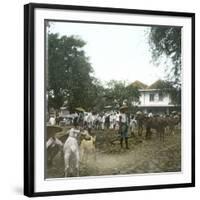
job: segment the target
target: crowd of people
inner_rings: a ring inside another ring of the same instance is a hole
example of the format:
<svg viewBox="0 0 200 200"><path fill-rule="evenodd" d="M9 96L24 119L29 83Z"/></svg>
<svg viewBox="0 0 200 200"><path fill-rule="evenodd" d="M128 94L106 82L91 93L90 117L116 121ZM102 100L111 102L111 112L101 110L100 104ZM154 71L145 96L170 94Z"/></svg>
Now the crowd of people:
<svg viewBox="0 0 200 200"><path fill-rule="evenodd" d="M90 112L75 112L71 114L70 114L65 118L57 116L56 118L51 116L48 122L49 125L58 125L63 126L68 125L79 124L80 127L88 131L90 134L92 130L116 130L121 136L120 143L122 148L123 146L123 141L125 141L125 145L128 150L128 134L134 135L136 133L134 133L137 127L138 132L142 131L142 127L144 122L144 120L140 120L140 118L145 119L145 118L149 119L158 117L163 119L164 118L167 120L173 120L177 118L177 116L179 117L177 112L172 112L171 115L164 114L158 115L153 114L150 110L149 113L144 113L140 111L139 111L134 114L132 114L128 113L128 107L125 105L118 110L120 111L108 111L100 113Z"/></svg>
<svg viewBox="0 0 200 200"><path fill-rule="evenodd" d="M119 128L120 115L121 116L122 116L122 112L118 111L107 111L109 112L97 113L91 112L77 113L77 112L70 114L66 117L58 117L60 116L55 117L53 116L49 118L48 123L50 125L58 125L62 126L69 125L73 125L75 121L76 122L81 126L83 127L87 127L89 129L103 130L110 129L118 130ZM134 117L133 115L129 116L127 114L128 120L130 123L131 124L133 123Z"/></svg>

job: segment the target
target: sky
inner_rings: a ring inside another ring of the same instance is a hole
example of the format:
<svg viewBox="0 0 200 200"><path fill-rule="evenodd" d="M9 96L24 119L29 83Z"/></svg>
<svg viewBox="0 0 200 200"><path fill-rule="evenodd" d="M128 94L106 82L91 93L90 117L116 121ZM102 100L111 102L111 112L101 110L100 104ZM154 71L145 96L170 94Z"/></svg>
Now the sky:
<svg viewBox="0 0 200 200"><path fill-rule="evenodd" d="M75 35L77 36L86 42L86 44L83 48L94 70L94 76L100 80L103 84L111 80L116 80L125 81L131 83L137 80L149 85L158 80L159 79L164 79L165 75L164 66L155 66L151 61L151 54L148 43L147 32L149 31L149 27L141 26L137 26L96 24L77 23L63 22L52 22L50 28L50 33L59 33L60 36L64 35L68 36Z"/></svg>

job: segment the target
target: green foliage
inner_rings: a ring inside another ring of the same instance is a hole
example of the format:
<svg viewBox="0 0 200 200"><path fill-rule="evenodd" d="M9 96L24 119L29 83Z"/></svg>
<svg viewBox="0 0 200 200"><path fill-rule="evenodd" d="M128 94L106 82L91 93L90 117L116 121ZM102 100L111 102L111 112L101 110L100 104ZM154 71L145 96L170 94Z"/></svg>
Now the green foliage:
<svg viewBox="0 0 200 200"><path fill-rule="evenodd" d="M172 65L171 69L167 69L168 73L168 80L173 81L176 86L180 86L181 82L181 27L172 27L152 26L150 30L149 37L149 41L150 47L152 54L152 56L154 63L158 64L163 60L164 56L171 61ZM169 64L168 66L167 64L167 68L169 68Z"/></svg>
<svg viewBox="0 0 200 200"><path fill-rule="evenodd" d="M149 87L149 88L160 89L162 93L169 94L171 98L171 103L175 105L181 105L181 88L177 87L175 87L173 82L167 81L158 80L158 81L154 83L154 84Z"/></svg>
<svg viewBox="0 0 200 200"><path fill-rule="evenodd" d="M132 106L131 102L139 100L139 93L137 89L131 86L127 87L125 82L115 81L110 81L105 88L99 81L99 80L92 76L93 69L92 68L88 58L86 57L83 49L85 42L79 38L72 36L63 36L61 37L57 34L48 33L48 60L47 77L48 107L51 108L57 109L57 110L65 104L71 112L77 107L81 107L88 111L90 110L98 112L104 110L105 106L110 105L115 109L120 107L125 99L127 103L131 108Z"/></svg>
<svg viewBox="0 0 200 200"><path fill-rule="evenodd" d="M139 93L138 88L134 87L131 85L126 86L128 85L123 81L119 81L113 80L107 83L106 96L108 105L112 105L113 108L118 108L124 103L125 103L129 106L129 110L132 111L133 106L134 108L133 102L138 102L140 94Z"/></svg>
<svg viewBox="0 0 200 200"><path fill-rule="evenodd" d="M181 27L165 27L153 26L155 27L151 27L149 35L149 42L153 60L155 64L158 64L163 60L164 56L172 62L171 66L167 65L166 64L167 80L168 88L168 92L170 95L173 103L177 105L180 105L181 101Z"/></svg>
<svg viewBox="0 0 200 200"><path fill-rule="evenodd" d="M82 48L84 47L85 43L84 41L80 39L73 36L68 37L63 35L60 39L58 34L49 34L48 37L48 86L49 106L58 109L63 105L64 101L67 101L69 107L72 111L74 108L79 106L86 107L88 106L88 99L85 97L89 97L88 93L90 92L90 88L92 83L92 78L89 73L92 73L92 68Z"/></svg>

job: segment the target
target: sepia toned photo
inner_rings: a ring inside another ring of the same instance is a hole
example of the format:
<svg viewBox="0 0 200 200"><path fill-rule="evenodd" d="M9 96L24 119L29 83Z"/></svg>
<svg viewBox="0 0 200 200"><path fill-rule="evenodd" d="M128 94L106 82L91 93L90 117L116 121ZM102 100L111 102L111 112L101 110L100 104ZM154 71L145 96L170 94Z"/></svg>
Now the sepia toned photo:
<svg viewBox="0 0 200 200"><path fill-rule="evenodd" d="M58 178L100 176L110 176L177 172L181 172L181 41L181 27L175 26L154 26L100 23L95 23L76 21L61 21L45 20L45 91L46 95L45 102L46 115L45 138L46 143L45 154L45 178Z"/></svg>

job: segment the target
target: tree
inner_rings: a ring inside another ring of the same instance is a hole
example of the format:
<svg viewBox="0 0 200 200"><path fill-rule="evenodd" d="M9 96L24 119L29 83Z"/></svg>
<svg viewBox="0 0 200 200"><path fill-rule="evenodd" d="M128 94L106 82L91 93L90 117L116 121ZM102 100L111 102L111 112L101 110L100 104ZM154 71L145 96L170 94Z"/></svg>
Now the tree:
<svg viewBox="0 0 200 200"><path fill-rule="evenodd" d="M89 97L88 105L89 111L98 112L98 113L103 111L105 106L106 106L107 102L106 103L105 92L106 90L99 80L95 78L93 78L93 81L91 85L90 84Z"/></svg>
<svg viewBox="0 0 200 200"><path fill-rule="evenodd" d="M135 105L138 105L140 95L139 88L135 87L131 85L129 85L126 87L127 95L127 103L130 109L130 112L135 112L137 110L137 106Z"/></svg>
<svg viewBox="0 0 200 200"><path fill-rule="evenodd" d="M79 38L74 36L63 36L61 37L57 34L49 33L48 36L48 85L47 89L48 93L48 105L53 108L58 109L66 102L70 110L73 110L74 108L79 106L86 107L88 106L88 100L90 88L93 80L90 74L94 71L93 70L90 64L88 59L85 55L83 49L85 42Z"/></svg>
<svg viewBox="0 0 200 200"><path fill-rule="evenodd" d="M168 80L172 82L173 82L174 86L176 87L180 87L181 83L181 27L168 27L154 26L150 28L149 38L150 50L151 50L154 63L159 64L164 58L165 57L170 60L172 65L171 67L167 66L169 68L168 73Z"/></svg>
<svg viewBox="0 0 200 200"><path fill-rule="evenodd" d="M171 103L175 105L180 105L181 103L181 88L174 87L174 86L173 82L167 81L159 80L157 81L148 88L153 89L159 89L161 93L165 94L170 95L171 99Z"/></svg>
<svg viewBox="0 0 200 200"><path fill-rule="evenodd" d="M108 82L106 91L107 103L108 105L112 105L113 107L118 108L124 103L126 103L128 106L130 111L133 111L134 105L133 103L139 101L139 98L140 94L137 88L132 86L133 85L127 85L126 82L122 81L110 80L112 81Z"/></svg>
<svg viewBox="0 0 200 200"><path fill-rule="evenodd" d="M127 98L126 83L123 81L112 80L107 83L107 91L106 93L108 104L117 104L121 105L126 98Z"/></svg>

